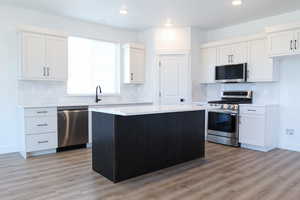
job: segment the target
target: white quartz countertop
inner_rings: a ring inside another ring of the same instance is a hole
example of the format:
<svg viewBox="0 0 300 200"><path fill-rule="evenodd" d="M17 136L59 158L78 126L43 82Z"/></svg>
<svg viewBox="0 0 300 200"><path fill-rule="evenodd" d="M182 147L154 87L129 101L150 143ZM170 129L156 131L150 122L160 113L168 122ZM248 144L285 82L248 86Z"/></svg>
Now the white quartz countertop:
<svg viewBox="0 0 300 200"><path fill-rule="evenodd" d="M81 102L83 103L78 102L74 102L56 103L36 103L23 105L19 105L19 107L26 108L39 108L54 107L58 107L77 106L88 106L92 107L111 106L117 105L115 106L122 105L137 105L142 104L140 105L147 104L151 104L154 102L146 101L112 101L110 102L105 102L93 103L89 103Z"/></svg>
<svg viewBox="0 0 300 200"><path fill-rule="evenodd" d="M116 115L124 116L143 115L150 114L169 113L180 112L197 111L206 110L207 108L206 106L186 105L149 105L143 106L139 105L141 106L122 107L106 108L90 108L89 111L96 112L111 114Z"/></svg>

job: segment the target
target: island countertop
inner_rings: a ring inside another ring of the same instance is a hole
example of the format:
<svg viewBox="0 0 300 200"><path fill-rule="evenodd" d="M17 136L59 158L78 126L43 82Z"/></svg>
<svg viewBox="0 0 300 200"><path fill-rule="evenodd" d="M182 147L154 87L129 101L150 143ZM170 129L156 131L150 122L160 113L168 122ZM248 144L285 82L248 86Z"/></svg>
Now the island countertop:
<svg viewBox="0 0 300 200"><path fill-rule="evenodd" d="M147 105L145 106L128 106L105 108L90 108L89 111L117 115L123 116L144 115L151 114L168 113L181 112L196 111L207 110L206 106L188 105Z"/></svg>

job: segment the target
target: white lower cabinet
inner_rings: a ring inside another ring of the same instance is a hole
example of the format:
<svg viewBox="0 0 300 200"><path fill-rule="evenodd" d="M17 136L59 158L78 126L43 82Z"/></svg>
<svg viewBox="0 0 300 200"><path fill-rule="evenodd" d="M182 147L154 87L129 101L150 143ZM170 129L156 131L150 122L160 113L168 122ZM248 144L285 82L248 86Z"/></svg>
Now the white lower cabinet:
<svg viewBox="0 0 300 200"><path fill-rule="evenodd" d="M240 108L239 133L239 141L244 149L245 148L267 152L277 147L278 128L279 116L279 106L275 105L265 105L261 106L255 105L241 105Z"/></svg>
<svg viewBox="0 0 300 200"><path fill-rule="evenodd" d="M21 148L20 152L22 156L26 159L28 155L43 151L55 150L58 146L57 123L57 108L36 108L32 109L21 109L20 116L20 121L22 122L21 127Z"/></svg>

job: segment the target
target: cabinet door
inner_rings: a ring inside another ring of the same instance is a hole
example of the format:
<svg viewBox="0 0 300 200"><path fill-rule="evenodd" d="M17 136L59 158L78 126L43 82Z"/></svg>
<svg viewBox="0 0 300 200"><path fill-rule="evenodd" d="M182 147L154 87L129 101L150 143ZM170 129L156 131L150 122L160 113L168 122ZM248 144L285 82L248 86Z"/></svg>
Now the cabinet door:
<svg viewBox="0 0 300 200"><path fill-rule="evenodd" d="M232 54L231 63L234 64L247 63L248 53L247 49L248 49L247 43L239 43L241 44L237 44L232 47Z"/></svg>
<svg viewBox="0 0 300 200"><path fill-rule="evenodd" d="M218 60L218 65L226 65L231 64L231 62L233 54L232 46L222 46L224 47L220 47L218 53L219 51Z"/></svg>
<svg viewBox="0 0 300 200"><path fill-rule="evenodd" d="M274 76L273 65L273 60L267 56L267 40L265 39L260 39L258 40L250 41L249 44L249 48L248 69L248 81L251 82L258 82L273 81L275 77L272 76Z"/></svg>
<svg viewBox="0 0 300 200"><path fill-rule="evenodd" d="M66 38L54 37L47 36L46 39L46 62L47 68L46 70L47 78L51 80L65 81L67 80L68 72L67 70L68 66L67 67L68 60L67 49L68 47Z"/></svg>
<svg viewBox="0 0 300 200"><path fill-rule="evenodd" d="M208 48L206 49L202 49L201 51L200 72L199 77L200 75L200 83L214 83L215 81L215 68L217 64L217 49L215 48Z"/></svg>
<svg viewBox="0 0 300 200"><path fill-rule="evenodd" d="M294 33L292 31L288 31L286 32L275 33L270 35L269 35L268 39L269 47L269 56L273 57L276 56L281 56L288 55L292 54L293 46Z"/></svg>
<svg viewBox="0 0 300 200"><path fill-rule="evenodd" d="M144 67L145 63L144 56L145 58L144 52L143 50L135 49L131 49L130 52L130 75L131 83L143 83L144 81L145 74Z"/></svg>
<svg viewBox="0 0 300 200"><path fill-rule="evenodd" d="M239 137L240 143L244 144L260 146L264 146L265 144L265 120L264 115L241 115L240 118L239 133Z"/></svg>
<svg viewBox="0 0 300 200"><path fill-rule="evenodd" d="M300 30L296 30L294 33L294 53L296 54L300 54Z"/></svg>
<svg viewBox="0 0 300 200"><path fill-rule="evenodd" d="M45 38L43 35L27 33L23 33L22 36L22 59L21 74L20 74L22 79L29 80L38 80L45 79Z"/></svg>

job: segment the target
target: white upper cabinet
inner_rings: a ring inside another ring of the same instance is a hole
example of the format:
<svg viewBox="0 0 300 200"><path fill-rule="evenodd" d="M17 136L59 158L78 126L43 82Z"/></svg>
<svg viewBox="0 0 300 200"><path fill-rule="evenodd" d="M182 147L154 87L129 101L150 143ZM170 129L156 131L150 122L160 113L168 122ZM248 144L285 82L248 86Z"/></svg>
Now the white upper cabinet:
<svg viewBox="0 0 300 200"><path fill-rule="evenodd" d="M247 43L238 43L238 44L222 46L223 47L219 47L218 54L218 65L224 65L235 64L246 63L247 61Z"/></svg>
<svg viewBox="0 0 300 200"><path fill-rule="evenodd" d="M248 62L247 81L250 82L260 82L277 81L278 77L278 72L277 68L279 68L274 64L273 59L269 58L267 54L267 39L265 38L249 41L248 48L249 49Z"/></svg>
<svg viewBox="0 0 300 200"><path fill-rule="evenodd" d="M215 83L215 67L218 65L227 65L236 64L247 63L247 82L265 82L278 81L278 66L274 60L268 57L268 42L266 34L259 34L257 35L229 40L212 42L207 44L202 45L201 56L201 66L200 83ZM300 30L298 36L300 37Z"/></svg>
<svg viewBox="0 0 300 200"><path fill-rule="evenodd" d="M19 78L22 80L43 80L66 81L67 79L67 59L68 61L67 50L68 46L66 37L51 36L44 34L22 32L20 35L21 39L21 62Z"/></svg>
<svg viewBox="0 0 300 200"><path fill-rule="evenodd" d="M200 83L214 83L215 81L215 68L217 64L217 48L203 48L205 49L201 49L201 55L200 60L201 58L200 65Z"/></svg>
<svg viewBox="0 0 300 200"><path fill-rule="evenodd" d="M297 24L289 24L270 27L265 28L268 35L269 49L268 49L270 58L271 57L276 57L283 56L300 54L299 39L300 41L300 25L299 23Z"/></svg>
<svg viewBox="0 0 300 200"><path fill-rule="evenodd" d="M137 44L126 44L128 45L124 45L124 83L131 84L143 84L145 80L145 51L143 45Z"/></svg>

